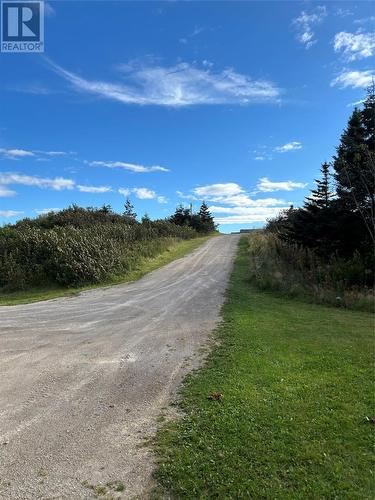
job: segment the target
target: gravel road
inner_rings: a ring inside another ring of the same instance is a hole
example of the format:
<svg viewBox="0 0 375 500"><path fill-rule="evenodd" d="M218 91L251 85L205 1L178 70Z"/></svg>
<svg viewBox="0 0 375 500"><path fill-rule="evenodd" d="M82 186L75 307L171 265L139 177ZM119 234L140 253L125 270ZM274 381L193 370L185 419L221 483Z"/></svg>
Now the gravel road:
<svg viewBox="0 0 375 500"><path fill-rule="evenodd" d="M187 372L197 366L201 358L200 349L217 322L239 236L220 236L211 239L192 253L132 283L88 291L72 298L62 298L34 304L0 308L0 499L75 499L101 497L145 498L152 484L153 457L151 449L143 445L145 437L154 435L158 415L167 408L175 396L176 389ZM124 492L115 492L124 484Z"/></svg>

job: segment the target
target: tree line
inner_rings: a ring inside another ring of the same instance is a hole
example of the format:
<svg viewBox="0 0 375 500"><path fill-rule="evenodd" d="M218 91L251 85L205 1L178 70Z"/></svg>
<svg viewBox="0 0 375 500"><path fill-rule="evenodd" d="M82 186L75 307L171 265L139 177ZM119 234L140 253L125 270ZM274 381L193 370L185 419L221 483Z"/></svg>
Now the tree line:
<svg viewBox="0 0 375 500"><path fill-rule="evenodd" d="M375 226L374 222L375 206L375 84L368 89L366 98L361 109L355 108L341 137L335 154L330 162L324 162L321 166L321 177L315 180L316 186L306 198L302 207L298 208L291 207L267 223L266 230L275 234L283 241L313 250L318 256L327 259L334 255L344 259L361 258L366 265L370 282L373 277L373 258L375 235Z"/></svg>

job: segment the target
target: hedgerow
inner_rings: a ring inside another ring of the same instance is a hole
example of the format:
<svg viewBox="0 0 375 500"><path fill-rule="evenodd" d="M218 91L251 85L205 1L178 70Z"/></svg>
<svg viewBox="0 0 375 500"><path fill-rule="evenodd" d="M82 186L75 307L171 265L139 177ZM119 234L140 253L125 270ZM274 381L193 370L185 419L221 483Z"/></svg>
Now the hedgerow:
<svg viewBox="0 0 375 500"><path fill-rule="evenodd" d="M192 228L179 226L167 221L156 221L143 224L119 222L115 221L111 223L94 222L84 227L75 227L71 225L57 225L46 228L42 224L28 223L0 228L0 288L7 290L14 290L47 284L55 284L65 286L78 286L102 282L113 276L124 274L132 270L142 258L155 256L172 245L177 240L196 237L197 233Z"/></svg>

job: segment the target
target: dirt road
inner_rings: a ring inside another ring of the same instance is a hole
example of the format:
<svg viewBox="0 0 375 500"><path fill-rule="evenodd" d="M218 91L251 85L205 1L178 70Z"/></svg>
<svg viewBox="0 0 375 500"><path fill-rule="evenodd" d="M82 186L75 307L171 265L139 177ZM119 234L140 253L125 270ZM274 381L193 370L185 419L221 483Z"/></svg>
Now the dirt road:
<svg viewBox="0 0 375 500"><path fill-rule="evenodd" d="M133 283L89 291L73 298L64 298L34 304L0 308L0 498L13 499L70 499L91 498L98 494L123 498L144 497L152 484L153 455L149 448L140 445L146 436L152 435L156 428L156 418L174 397L176 388L186 373L197 365L200 350L217 321L238 240L238 236L220 236L210 240L191 254L168 265Z"/></svg>

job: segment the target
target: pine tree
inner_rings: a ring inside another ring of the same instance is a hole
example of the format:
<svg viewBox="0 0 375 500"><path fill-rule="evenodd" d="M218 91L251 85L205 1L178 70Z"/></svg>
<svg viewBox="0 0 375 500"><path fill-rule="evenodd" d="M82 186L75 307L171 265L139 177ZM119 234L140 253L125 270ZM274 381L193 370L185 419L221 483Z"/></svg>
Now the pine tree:
<svg viewBox="0 0 375 500"><path fill-rule="evenodd" d="M322 176L321 179L315 179L316 189L311 191L312 196L306 198L305 207L308 211L314 208L321 209L325 209L329 207L333 194L330 189L330 166L328 162L324 162L321 167L321 172Z"/></svg>
<svg viewBox="0 0 375 500"><path fill-rule="evenodd" d="M124 206L124 212L123 214L126 219L130 222L136 222L136 219L137 215L134 210L134 207L129 198L127 198L125 203Z"/></svg>

